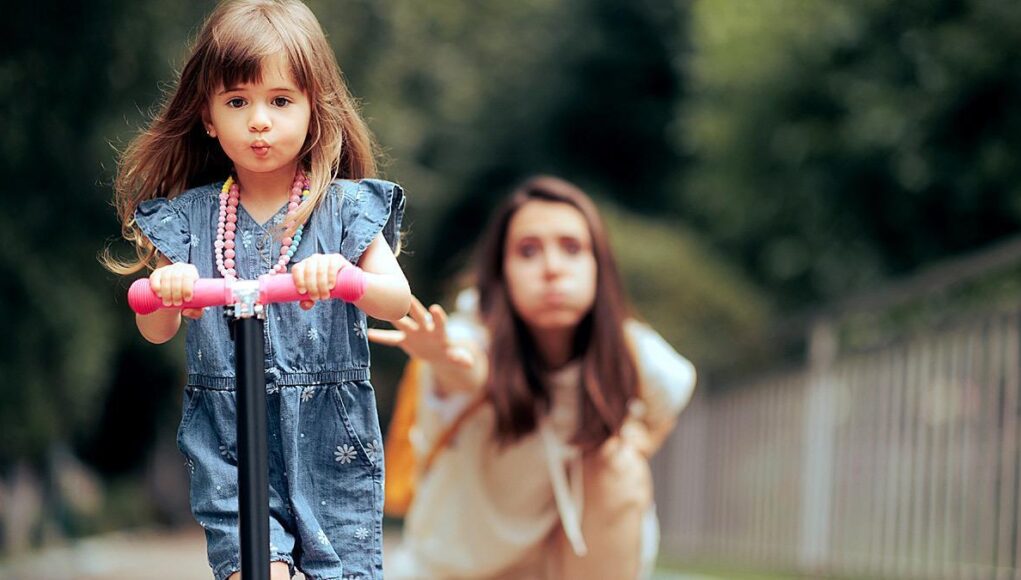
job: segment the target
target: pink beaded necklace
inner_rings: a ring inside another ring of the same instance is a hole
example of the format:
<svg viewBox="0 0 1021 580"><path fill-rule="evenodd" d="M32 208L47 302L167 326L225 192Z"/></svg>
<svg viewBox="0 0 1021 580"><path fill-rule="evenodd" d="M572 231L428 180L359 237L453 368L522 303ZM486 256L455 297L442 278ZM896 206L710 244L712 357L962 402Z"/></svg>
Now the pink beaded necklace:
<svg viewBox="0 0 1021 580"><path fill-rule="evenodd" d="M217 268L224 278L236 279L235 258L235 239L238 207L240 198L240 189L233 176L229 176L221 189L217 233L217 238L214 244ZM266 273L284 273L288 264L296 251L301 239L304 225L300 225L292 236L283 238L278 262ZM289 223L300 205L310 194L308 179L299 167L292 188L285 223Z"/></svg>

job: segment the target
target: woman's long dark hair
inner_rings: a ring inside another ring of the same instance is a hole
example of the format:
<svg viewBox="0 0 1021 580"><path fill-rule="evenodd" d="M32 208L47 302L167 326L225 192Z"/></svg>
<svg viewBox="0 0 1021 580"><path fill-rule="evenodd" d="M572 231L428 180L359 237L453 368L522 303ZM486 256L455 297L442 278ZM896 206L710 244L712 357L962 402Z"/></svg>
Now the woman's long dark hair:
<svg viewBox="0 0 1021 580"><path fill-rule="evenodd" d="M537 176L524 182L495 213L476 257L476 281L479 291L479 314L490 335L489 351L490 369L485 389L496 415L496 438L503 443L513 442L535 430L540 417L549 411L551 399L537 349L525 323L512 307L504 273L505 248L510 221L518 210L529 202L537 200L567 204L581 212L589 228L597 270L597 285L593 308L581 319L575 335L573 356L580 360L582 368L579 423L572 442L585 450L594 450L619 430L627 415L629 401L638 395L638 379L635 359L624 333L624 323L630 311L604 225L594 204L586 194L573 184L555 177Z"/></svg>

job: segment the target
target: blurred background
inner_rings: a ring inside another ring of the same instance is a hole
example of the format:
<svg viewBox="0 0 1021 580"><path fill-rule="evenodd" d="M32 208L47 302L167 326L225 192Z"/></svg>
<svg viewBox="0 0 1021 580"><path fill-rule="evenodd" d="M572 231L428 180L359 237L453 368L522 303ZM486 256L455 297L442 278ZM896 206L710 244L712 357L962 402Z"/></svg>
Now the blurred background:
<svg viewBox="0 0 1021 580"><path fill-rule="evenodd" d="M310 0L384 154L383 176L404 185L409 197L403 265L418 296L450 306L458 277L493 205L531 172L548 172L571 179L599 200L637 310L700 369L699 392L655 465L664 568L734 577L1013 578L1021 574L1021 427L1019 299L1021 271L1021 4L1007 0L526 0L514 1ZM154 537L171 563L177 530L193 530L183 461L174 442L183 385L183 337L157 347L140 338L124 298L129 281L104 271L96 257L105 246L124 253L111 201L117 154L146 122L184 63L188 44L214 3L117 0L73 3L5 2L0 28L0 279L5 326L0 343L0 576L21 577L41 555L69 567L62 577L105 578L95 538ZM386 428L404 355L376 347L372 371ZM184 542L203 575L204 552L200 538Z"/></svg>

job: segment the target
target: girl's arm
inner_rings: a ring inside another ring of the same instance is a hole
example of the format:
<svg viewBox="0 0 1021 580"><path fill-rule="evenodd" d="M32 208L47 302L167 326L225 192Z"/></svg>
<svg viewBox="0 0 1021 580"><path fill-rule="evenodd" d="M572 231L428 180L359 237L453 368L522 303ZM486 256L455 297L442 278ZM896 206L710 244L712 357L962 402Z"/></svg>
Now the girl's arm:
<svg viewBox="0 0 1021 580"><path fill-rule="evenodd" d="M164 306L181 305L183 301L192 299L194 281L199 278L197 270L192 264L172 264L166 257L159 255L157 267L149 276L150 283L154 292L163 299ZM136 314L136 324L143 337L152 343L159 344L166 342L175 336L180 327L182 314L197 319L203 312L199 309L161 309L147 315Z"/></svg>
<svg viewBox="0 0 1021 580"><path fill-rule="evenodd" d="M358 264L365 273L366 287L364 296L354 304L368 315L381 320L394 321L404 316L409 311L411 296L409 285L394 255L382 234L379 234L364 252ZM300 306L307 310L313 307L315 301L329 298L339 271L351 264L340 254L315 254L294 265L291 271L298 293L308 294L308 300L300 301Z"/></svg>
<svg viewBox="0 0 1021 580"><path fill-rule="evenodd" d="M364 297L354 304L366 313L375 318L392 322L404 317L409 311L412 298L408 282L393 252L381 232L376 237L363 254L358 264L365 273L366 289Z"/></svg>
<svg viewBox="0 0 1021 580"><path fill-rule="evenodd" d="M478 342L467 339L452 339L448 330L448 318L443 308L435 304L427 310L417 298L413 297L410 315L394 322L395 330L368 329L368 337L370 341L390 346L399 346L410 356L428 363L433 379L433 389L436 396L442 398L450 394L461 392L475 392L483 388L488 372L488 361L486 355L479 347Z"/></svg>

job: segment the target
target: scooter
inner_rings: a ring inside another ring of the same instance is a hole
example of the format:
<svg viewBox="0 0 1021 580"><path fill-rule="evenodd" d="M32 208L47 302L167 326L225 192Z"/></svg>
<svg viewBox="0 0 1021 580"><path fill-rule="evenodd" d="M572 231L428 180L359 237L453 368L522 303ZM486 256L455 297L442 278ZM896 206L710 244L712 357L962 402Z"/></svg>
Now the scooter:
<svg viewBox="0 0 1021 580"><path fill-rule="evenodd" d="M264 320L268 304L306 300L307 295L299 294L289 273L263 275L258 280L200 279L195 282L192 299L175 308L201 308L213 306L225 306L224 316L228 319L235 344L239 496L239 520L241 551L241 567L245 580L270 580L269 547L269 509L267 431L264 350ZM364 293L365 287L361 270L355 267L346 267L339 272L331 297L351 302L358 300ZM149 314L164 307L162 300L152 291L147 278L141 278L132 284L128 292L128 304L137 314Z"/></svg>

